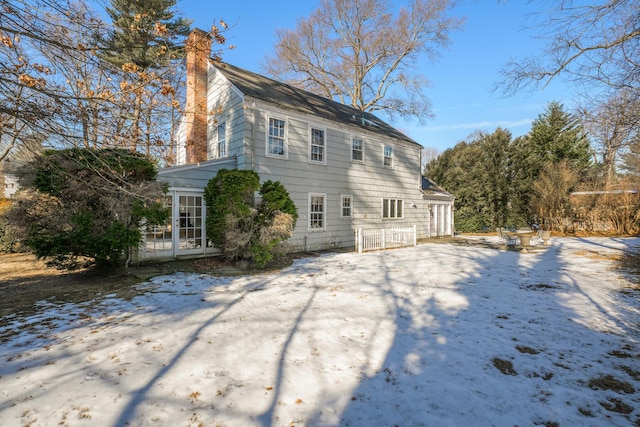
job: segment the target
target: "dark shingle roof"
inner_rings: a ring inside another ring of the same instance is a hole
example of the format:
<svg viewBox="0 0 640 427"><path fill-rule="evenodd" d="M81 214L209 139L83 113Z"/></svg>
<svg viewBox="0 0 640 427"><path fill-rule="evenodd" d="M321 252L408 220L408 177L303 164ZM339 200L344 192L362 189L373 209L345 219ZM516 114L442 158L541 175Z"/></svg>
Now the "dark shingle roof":
<svg viewBox="0 0 640 427"><path fill-rule="evenodd" d="M216 63L215 67L239 90L246 96L275 104L285 109L297 111L329 120L361 128L385 137L390 137L413 144L421 145L370 113L362 111L275 80L225 63Z"/></svg>
<svg viewBox="0 0 640 427"><path fill-rule="evenodd" d="M423 194L428 195L434 195L446 197L455 198L453 196L433 181L426 177L422 175L421 187Z"/></svg>

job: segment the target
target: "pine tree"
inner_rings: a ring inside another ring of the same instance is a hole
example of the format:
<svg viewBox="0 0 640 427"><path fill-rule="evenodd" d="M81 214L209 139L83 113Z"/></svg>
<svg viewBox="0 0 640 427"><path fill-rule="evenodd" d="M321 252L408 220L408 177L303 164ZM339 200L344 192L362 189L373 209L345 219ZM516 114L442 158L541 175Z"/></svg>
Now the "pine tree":
<svg viewBox="0 0 640 427"><path fill-rule="evenodd" d="M113 28L106 43L107 48L102 55L103 59L118 67L122 73L120 88L128 94L129 111L125 111L122 115L120 129L126 136L127 144L131 150L142 150L149 158L155 146L162 144L166 137L158 138L154 130L158 122L158 114L163 105L173 105L173 98L178 89L175 67L180 65L174 61L182 58L184 51L182 40L190 31L190 21L184 18L175 17L174 7L177 0L111 0L111 7L105 8L112 20Z"/></svg>
<svg viewBox="0 0 640 427"><path fill-rule="evenodd" d="M592 155L588 138L577 118L565 111L562 104L554 101L549 103L542 114L535 120L529 133L529 142L541 163L535 166L538 172L543 168L545 163L550 162L557 163L565 160L577 171L582 171L588 168L591 164Z"/></svg>
<svg viewBox="0 0 640 427"><path fill-rule="evenodd" d="M170 60L182 57L181 37L186 37L190 30L191 21L185 18L175 17L175 11L171 9L176 5L176 0L111 0L111 7L107 7L106 10L112 21L114 28L108 41L108 48L104 58L115 65L121 67L126 64L133 64L143 71L167 65Z"/></svg>

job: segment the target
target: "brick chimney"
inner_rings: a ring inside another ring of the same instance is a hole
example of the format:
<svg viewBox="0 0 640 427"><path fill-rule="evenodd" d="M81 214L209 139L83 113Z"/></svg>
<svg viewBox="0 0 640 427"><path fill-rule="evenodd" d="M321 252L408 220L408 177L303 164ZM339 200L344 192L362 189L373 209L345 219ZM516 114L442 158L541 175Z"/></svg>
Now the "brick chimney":
<svg viewBox="0 0 640 427"><path fill-rule="evenodd" d="M212 38L207 32L196 28L189 34L186 45L186 59L187 77L185 117L186 121L186 163L195 163L207 160L207 121L208 115L207 106L208 64L211 50Z"/></svg>

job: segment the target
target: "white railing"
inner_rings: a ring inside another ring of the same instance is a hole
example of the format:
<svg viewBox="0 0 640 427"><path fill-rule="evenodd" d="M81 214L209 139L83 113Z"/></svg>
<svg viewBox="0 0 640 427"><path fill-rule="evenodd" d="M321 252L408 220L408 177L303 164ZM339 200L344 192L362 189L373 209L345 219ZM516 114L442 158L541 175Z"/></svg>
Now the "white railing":
<svg viewBox="0 0 640 427"><path fill-rule="evenodd" d="M365 251L381 250L409 246L415 246L417 242L416 237L416 225L405 227L395 227L383 229L368 229L358 228L356 231L356 248L359 254Z"/></svg>

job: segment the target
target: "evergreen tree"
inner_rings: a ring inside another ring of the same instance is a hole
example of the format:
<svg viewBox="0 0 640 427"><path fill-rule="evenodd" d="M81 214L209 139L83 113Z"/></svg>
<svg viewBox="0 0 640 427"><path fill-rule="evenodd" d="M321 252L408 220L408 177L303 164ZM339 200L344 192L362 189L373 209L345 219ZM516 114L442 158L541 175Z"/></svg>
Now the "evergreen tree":
<svg viewBox="0 0 640 427"><path fill-rule="evenodd" d="M588 138L577 118L565 111L562 104L554 101L549 103L542 114L533 122L528 141L533 147L534 152L538 158L538 162L532 165L538 174L547 162L557 163L566 160L571 167L578 171L582 171L588 168L591 164L592 155Z"/></svg>
<svg viewBox="0 0 640 427"><path fill-rule="evenodd" d="M640 178L640 140L636 140L628 146L628 151L622 155L622 163L621 168L628 174L637 178Z"/></svg>
<svg viewBox="0 0 640 427"><path fill-rule="evenodd" d="M298 216L297 210L286 189L280 182L267 181L261 185L259 175L252 170L221 169L208 183L205 189L204 196L208 209L206 226L207 234L214 245L222 250L224 256L229 260L250 259L259 267L263 267L277 255L282 243L291 237ZM258 206L254 206L254 196L257 191L262 197L262 201Z"/></svg>
<svg viewBox="0 0 640 427"><path fill-rule="evenodd" d="M509 150L509 146L511 142L511 133L503 129L499 128L492 134L482 135L478 142L482 155L479 176L483 183L483 198L486 202L487 206L487 211L490 221L488 225L492 228L509 224L510 217L509 213L510 209L509 205L510 185L508 178Z"/></svg>
<svg viewBox="0 0 640 427"><path fill-rule="evenodd" d="M447 150L436 159L427 165L426 172L428 176L456 197L456 228L461 231L479 231L502 226L523 226L529 224L528 203L528 196L533 180L530 169L526 166L532 154L524 150L530 147L526 138L519 138L513 141L509 130L498 128L492 134L476 133L470 142L461 142L452 149Z"/></svg>
<svg viewBox="0 0 640 427"><path fill-rule="evenodd" d="M103 57L115 65L121 67L125 64L133 64L143 71L167 65L170 60L182 57L183 50L181 44L181 38L187 36L190 31L191 21L185 18L175 17L175 11L171 9L176 5L176 0L111 0L111 6L105 8L112 21L114 28L110 35L107 52Z"/></svg>
<svg viewBox="0 0 640 427"><path fill-rule="evenodd" d="M509 218L506 224L526 224L539 221L530 214L530 202L532 186L540 172L541 168L539 158L534 147L531 143L528 134L515 138L509 146L509 161L507 167L507 173L509 184Z"/></svg>
<svg viewBox="0 0 640 427"><path fill-rule="evenodd" d="M21 181L22 191L18 193L10 209L5 215L13 230L38 258L45 258L48 264L60 268L72 269L82 266L118 267L124 265L132 256L141 243L141 227L162 224L168 219L166 209L158 201L164 193L165 185L156 181L157 169L155 164L140 154L118 149L106 149L100 150L73 148L62 150L48 150L26 166Z"/></svg>

